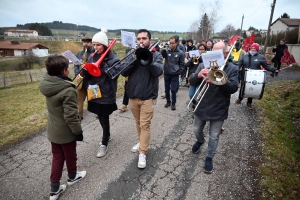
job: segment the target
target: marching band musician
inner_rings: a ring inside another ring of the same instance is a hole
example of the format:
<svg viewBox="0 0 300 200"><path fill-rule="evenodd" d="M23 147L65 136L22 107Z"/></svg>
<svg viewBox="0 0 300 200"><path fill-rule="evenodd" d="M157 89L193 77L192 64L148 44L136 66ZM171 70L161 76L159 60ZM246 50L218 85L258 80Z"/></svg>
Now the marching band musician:
<svg viewBox="0 0 300 200"><path fill-rule="evenodd" d="M79 51L76 55L76 56L80 61L81 59L84 64L93 52L92 43L92 38L88 37L83 37L82 40L83 46L83 50ZM85 87L78 87L76 91L77 92L78 110L81 121L83 118L83 112L84 102L87 96L87 91ZM79 65L75 65L74 63L74 73L76 77L77 77L81 69L81 66ZM85 80L83 80L82 84L85 85L87 84ZM80 82L79 78L76 79Z"/></svg>
<svg viewBox="0 0 300 200"><path fill-rule="evenodd" d="M194 63L194 59L192 58L190 58L188 62L185 64L185 68L189 68L189 72L188 77L190 77L190 75L196 71L200 63L201 65L202 61L203 63L201 55L202 53L206 53L206 46L204 44L200 44L198 49L199 49L200 58L198 58L198 63ZM197 86L189 84L189 98L192 99L196 90Z"/></svg>
<svg viewBox="0 0 300 200"><path fill-rule="evenodd" d="M111 138L110 135L110 123L109 118L110 114L117 109L116 100L117 83L118 75L116 78L112 79L107 75L105 71L120 60L118 56L111 50L108 51L108 38L106 34L107 31L104 27L100 30L102 31L95 34L92 39L92 43L95 50L94 55L89 58L87 62L94 63L107 51L108 52L103 61L99 67L101 71L101 75L98 77L93 76L88 74L86 75L89 86L99 86L102 97L94 98L88 101L88 111L89 111L97 115L103 130L102 141L100 144L99 150L96 157L103 157L106 153L108 149L108 143ZM115 67L120 69L120 66Z"/></svg>
<svg viewBox="0 0 300 200"><path fill-rule="evenodd" d="M136 125L138 142L131 150L133 152L139 152L139 156L138 165L139 168L146 168L146 155L148 151L149 147L150 135L150 130L151 120L153 116L154 108L158 94L158 89L159 77L163 72L163 60L162 56L159 52L155 51L154 52L150 52L153 56L153 60L150 66L141 65L140 63L135 61L130 65L121 73L123 77L129 76L127 84L127 94L129 98L129 103L131 111L136 121ZM142 48L149 49L151 41L151 33L146 29L140 29L137 33L137 39L138 45ZM126 59L125 63L131 63L130 59ZM131 59L135 59L132 57L131 55Z"/></svg>
<svg viewBox="0 0 300 200"><path fill-rule="evenodd" d="M261 66L267 70L267 71L276 72L278 73L278 70L277 70L269 64L267 62L264 56L258 53L259 49L259 45L257 43L253 43L250 47L250 51L244 56L242 58L239 62L239 66L240 70L242 67L242 71L241 75L242 75L241 79L243 82L245 70L245 68L259 70L261 69ZM247 98L247 107L250 109L252 109L252 102L253 98ZM240 104L243 99L244 98L240 96L241 95L241 91L240 93L239 98L235 101L236 104Z"/></svg>
<svg viewBox="0 0 300 200"><path fill-rule="evenodd" d="M164 107L167 108L171 106L171 110L176 110L176 94L178 90L179 84L179 76L184 70L184 61L185 57L184 52L182 52L179 48L178 44L179 42L178 37L174 36L169 39L170 43L170 48L161 50L162 57L165 58L164 67L164 75L165 93L166 101L167 101ZM171 96L172 100L171 102L170 96L170 92L171 90Z"/></svg>
<svg viewBox="0 0 300 200"><path fill-rule="evenodd" d="M193 131L195 135L197 140L192 149L192 153L198 153L202 144L204 143L204 134L203 130L206 123L208 120L210 123L209 134L209 138L205 162L204 169L204 173L212 173L213 167L213 159L216 152L217 147L220 133L225 119L227 120L231 94L235 93L238 89L238 69L232 62L227 62L225 66L224 71L227 75L228 79L227 83L223 85L216 85L211 83L211 81L207 77L208 71L210 70L204 67L203 63L199 66L195 73L191 74L190 81L192 85L199 85L204 78L207 84L210 84L208 89L194 113L194 118ZM227 56L226 47L224 42L220 41L214 45L213 50L217 50L222 49L225 57Z"/></svg>

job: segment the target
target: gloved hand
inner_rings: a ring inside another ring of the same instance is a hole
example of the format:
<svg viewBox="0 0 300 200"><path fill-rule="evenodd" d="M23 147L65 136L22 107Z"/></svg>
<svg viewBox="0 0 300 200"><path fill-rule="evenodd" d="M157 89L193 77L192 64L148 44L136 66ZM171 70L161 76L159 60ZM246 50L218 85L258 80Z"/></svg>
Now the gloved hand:
<svg viewBox="0 0 300 200"><path fill-rule="evenodd" d="M83 131L82 130L80 134L77 134L75 135L76 141L83 141L83 133L82 135Z"/></svg>

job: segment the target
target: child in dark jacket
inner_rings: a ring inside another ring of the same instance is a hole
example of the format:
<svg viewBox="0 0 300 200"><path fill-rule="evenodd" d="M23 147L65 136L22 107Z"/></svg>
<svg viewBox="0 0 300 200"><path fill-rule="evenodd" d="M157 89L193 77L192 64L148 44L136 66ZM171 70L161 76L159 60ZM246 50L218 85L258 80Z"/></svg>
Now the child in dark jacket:
<svg viewBox="0 0 300 200"><path fill-rule="evenodd" d="M77 164L76 141L83 141L83 134L77 107L77 96L75 86L70 78L68 78L69 72L68 67L69 63L68 59L61 55L54 55L49 57L45 62L47 71L44 76L39 87L40 91L46 98L46 103L48 112L47 133L47 139L51 142L52 152L52 163L50 180L51 184L50 200L54 200L58 199L59 195L65 191L66 185L60 184L64 163L66 162L68 177L67 184L71 186L86 176L86 171L77 171Z"/></svg>

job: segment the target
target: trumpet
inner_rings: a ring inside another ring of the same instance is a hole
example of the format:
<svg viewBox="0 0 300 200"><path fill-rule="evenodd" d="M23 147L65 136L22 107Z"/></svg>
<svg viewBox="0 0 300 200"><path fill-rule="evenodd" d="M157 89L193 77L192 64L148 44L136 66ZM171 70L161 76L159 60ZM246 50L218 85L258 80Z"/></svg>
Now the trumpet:
<svg viewBox="0 0 300 200"><path fill-rule="evenodd" d="M108 76L112 79L116 78L119 75L133 63L136 61L141 65L148 66L149 64L150 66L153 61L153 56L151 52L160 42L160 40L159 40L153 45L152 45L150 49L146 49L141 47L137 48L133 51L132 51L126 56L122 59L114 64L113 66L109 68L105 71ZM130 56L133 56L135 53L136 57L131 61L124 66L122 66L121 70L117 69L116 70L116 66L123 62L126 59ZM119 70L118 72L114 72L117 70Z"/></svg>
<svg viewBox="0 0 300 200"><path fill-rule="evenodd" d="M84 69L85 70L90 74L93 76L98 77L101 75L101 71L99 67L103 61L105 57L113 46L117 39L116 38L112 40L108 46L107 50L103 53L96 63L88 63L84 64L82 68L79 73L80 75ZM85 77L84 75L76 87L76 89L80 86ZM96 51L95 51L92 56L93 57L95 55ZM75 81L73 80L77 78L76 77L72 80L73 81Z"/></svg>
<svg viewBox="0 0 300 200"><path fill-rule="evenodd" d="M227 83L228 81L228 77L226 73L223 70L230 56L234 46L236 42L234 42L234 43L230 48L229 52L225 60L223 65L220 68L218 65L217 61L210 61L210 70L208 74L207 73L207 77L213 84L218 85L223 85ZM209 88L209 84L208 83L207 84L205 79L203 79L203 80L199 86L197 88L195 93L187 106L189 111L195 112L198 107L200 104L204 96Z"/></svg>
<svg viewBox="0 0 300 200"><path fill-rule="evenodd" d="M193 55L192 60L193 64L195 65L199 64L199 59L201 56L202 55L199 56Z"/></svg>

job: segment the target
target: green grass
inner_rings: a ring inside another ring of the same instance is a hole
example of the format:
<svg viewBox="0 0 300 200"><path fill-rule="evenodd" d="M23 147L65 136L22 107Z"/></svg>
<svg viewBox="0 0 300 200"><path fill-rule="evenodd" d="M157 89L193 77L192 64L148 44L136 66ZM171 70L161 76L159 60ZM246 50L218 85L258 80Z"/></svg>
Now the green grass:
<svg viewBox="0 0 300 200"><path fill-rule="evenodd" d="M13 144L20 140L29 136L35 133L42 131L46 129L47 119L46 100L44 96L40 93L39 88L39 82L17 85L12 87L0 89L0 125L1 129L0 136L0 149L5 146ZM118 83L117 96L123 95L124 91L124 77L119 76ZM85 110L86 108L86 103L85 104Z"/></svg>
<svg viewBox="0 0 300 200"><path fill-rule="evenodd" d="M261 197L263 199L300 199L300 135L299 131L300 123L300 81L282 81L268 84L262 100L258 102L258 116L262 117L260 129L263 142L263 163L260 167L262 178L259 184L262 186Z"/></svg>

